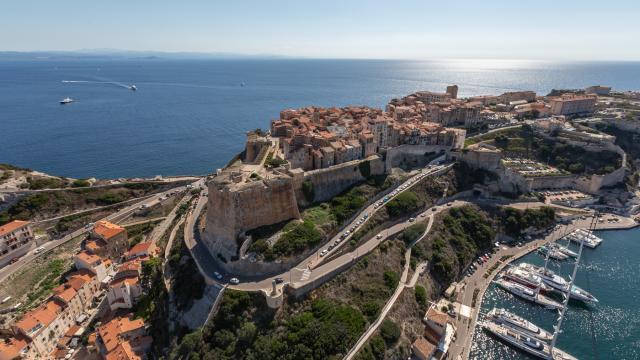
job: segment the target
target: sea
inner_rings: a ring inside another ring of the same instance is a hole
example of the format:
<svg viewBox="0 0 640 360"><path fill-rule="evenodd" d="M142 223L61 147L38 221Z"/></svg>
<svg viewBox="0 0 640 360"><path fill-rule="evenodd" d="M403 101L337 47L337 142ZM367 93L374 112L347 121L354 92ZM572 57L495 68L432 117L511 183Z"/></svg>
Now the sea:
<svg viewBox="0 0 640 360"><path fill-rule="evenodd" d="M571 299L558 339L558 347L579 359L611 360L616 359L640 359L640 262L638 258L640 251L640 228L625 230L598 231L594 233L605 241L595 249L585 248L576 278L576 285L592 293L600 302L587 305ZM537 325L551 332L558 318L558 313L519 299L492 284L485 294L481 307L481 314L485 314L495 307L504 308L525 318ZM470 357L471 360L516 359L536 359L506 345L476 326ZM551 261L548 267L558 274L568 279L573 269L572 263ZM513 263L527 262L544 266L544 258L539 253L531 253ZM577 252L577 245L573 244L570 247Z"/></svg>
<svg viewBox="0 0 640 360"><path fill-rule="evenodd" d="M146 177L160 175L207 174L223 166L243 148L246 131L257 128L268 129L271 119L277 119L281 110L314 105L325 106L365 105L383 108L389 100L419 90L443 91L450 83L459 85L459 97L519 90L532 90L544 95L554 88L581 88L596 84L610 85L615 89L640 89L640 62L583 62L579 63L503 60L449 60L427 61L266 59L218 60L121 59L113 60L84 59L58 60L44 58L30 61L0 61L0 161L57 175L78 178ZM67 97L75 99L75 103L60 106L59 101ZM130 91L129 85L136 85L137 91Z"/></svg>

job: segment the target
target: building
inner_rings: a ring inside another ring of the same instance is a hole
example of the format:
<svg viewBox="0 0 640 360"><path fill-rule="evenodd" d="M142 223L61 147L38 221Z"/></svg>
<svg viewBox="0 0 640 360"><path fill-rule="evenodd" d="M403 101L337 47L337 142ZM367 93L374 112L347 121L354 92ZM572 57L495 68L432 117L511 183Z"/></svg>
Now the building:
<svg viewBox="0 0 640 360"><path fill-rule="evenodd" d="M141 267L141 260L131 260L120 265L113 279L110 283L107 292L107 297L110 308L113 311L120 309L128 309L132 308L136 301L142 294L142 287L140 283Z"/></svg>
<svg viewBox="0 0 640 360"><path fill-rule="evenodd" d="M77 254L74 258L74 262L76 269L80 270L85 269L91 272L97 276L98 283L102 281L106 278L108 274L111 269L111 262L108 260L104 260L99 256L91 253L85 250Z"/></svg>
<svg viewBox="0 0 640 360"><path fill-rule="evenodd" d="M146 351L150 348L152 341L151 337L147 336L144 321L141 319L132 319L131 313L129 316L117 317L99 327L96 331L95 344L102 358L106 360L134 360L142 359Z"/></svg>
<svg viewBox="0 0 640 360"><path fill-rule="evenodd" d="M507 104L515 101L524 100L528 102L532 102L536 100L536 93L533 91L517 91L513 92L506 92L498 96L497 103Z"/></svg>
<svg viewBox="0 0 640 360"><path fill-rule="evenodd" d="M412 345L412 349L413 353L418 359L423 360L431 360L435 353L437 349L436 345L433 344L425 339L425 338L421 336L416 339Z"/></svg>
<svg viewBox="0 0 640 360"><path fill-rule="evenodd" d="M421 359L441 359L445 358L455 333L455 328L451 322L447 314L436 309L435 305L431 305L425 314L423 320L426 324L425 331L423 337L419 337L412 345L412 349L417 357Z"/></svg>
<svg viewBox="0 0 640 360"><path fill-rule="evenodd" d="M596 86L592 86L585 88L585 93L588 94L594 94L598 95L603 96L609 95L611 91L611 87L599 85L594 85Z"/></svg>
<svg viewBox="0 0 640 360"><path fill-rule="evenodd" d="M99 221L95 223L92 232L92 239L86 242L85 249L96 255L106 258L116 259L123 255L128 248L128 238L126 229L118 225L105 221Z"/></svg>
<svg viewBox="0 0 640 360"><path fill-rule="evenodd" d="M0 226L0 266L3 266L15 259L22 256L27 253L34 243L34 236L28 221L15 220L4 225Z"/></svg>
<svg viewBox="0 0 640 360"><path fill-rule="evenodd" d="M135 245L124 254L125 260L131 260L137 258L144 260L148 259L156 254L158 250L157 246L153 242L149 241L147 242L142 242Z"/></svg>
<svg viewBox="0 0 640 360"><path fill-rule="evenodd" d="M556 115L579 115L593 113L597 99L597 95L590 94L584 95L568 94L564 94L560 96L550 99L551 114Z"/></svg>

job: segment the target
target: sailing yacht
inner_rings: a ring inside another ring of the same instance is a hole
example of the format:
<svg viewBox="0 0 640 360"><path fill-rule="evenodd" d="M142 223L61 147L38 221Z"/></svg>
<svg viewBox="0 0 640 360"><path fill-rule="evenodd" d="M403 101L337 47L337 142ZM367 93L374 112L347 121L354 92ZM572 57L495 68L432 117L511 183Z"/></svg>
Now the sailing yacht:
<svg viewBox="0 0 640 360"><path fill-rule="evenodd" d="M542 359L555 360L576 360L578 359L565 352L542 341L535 338L516 331L509 327L489 321L486 321L479 324L487 331L508 344L518 349L540 358Z"/></svg>
<svg viewBox="0 0 640 360"><path fill-rule="evenodd" d="M538 251L542 254L546 256L547 255L551 258L557 260L564 260L568 259L568 255L565 254L555 249L554 249L547 245L543 245L545 246L540 247Z"/></svg>
<svg viewBox="0 0 640 360"><path fill-rule="evenodd" d="M544 283L539 275L527 270L520 267L511 267L505 271L505 272L502 276L507 279L511 281L519 283L533 289L539 289L544 292L551 290L551 288Z"/></svg>

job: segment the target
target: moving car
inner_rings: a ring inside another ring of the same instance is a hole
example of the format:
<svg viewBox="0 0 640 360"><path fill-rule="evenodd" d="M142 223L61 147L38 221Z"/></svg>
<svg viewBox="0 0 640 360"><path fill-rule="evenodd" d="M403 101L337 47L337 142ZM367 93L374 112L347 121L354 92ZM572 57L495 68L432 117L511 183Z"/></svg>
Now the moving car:
<svg viewBox="0 0 640 360"><path fill-rule="evenodd" d="M281 277L277 277L275 280L276 283L279 284L283 283L284 281L285 280Z"/></svg>

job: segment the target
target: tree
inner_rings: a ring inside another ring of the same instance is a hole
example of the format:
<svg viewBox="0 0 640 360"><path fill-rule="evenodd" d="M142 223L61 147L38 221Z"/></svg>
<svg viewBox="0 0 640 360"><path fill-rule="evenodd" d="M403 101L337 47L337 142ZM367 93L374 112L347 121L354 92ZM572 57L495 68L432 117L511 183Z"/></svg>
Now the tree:
<svg viewBox="0 0 640 360"><path fill-rule="evenodd" d="M416 301L419 305L423 306L426 305L427 299L427 294L426 290L423 286L417 285L415 287L415 295Z"/></svg>
<svg viewBox="0 0 640 360"><path fill-rule="evenodd" d="M387 345L391 345L397 342L400 337L401 333L401 329L396 323L389 319L385 319L380 327L380 335L384 340Z"/></svg>

